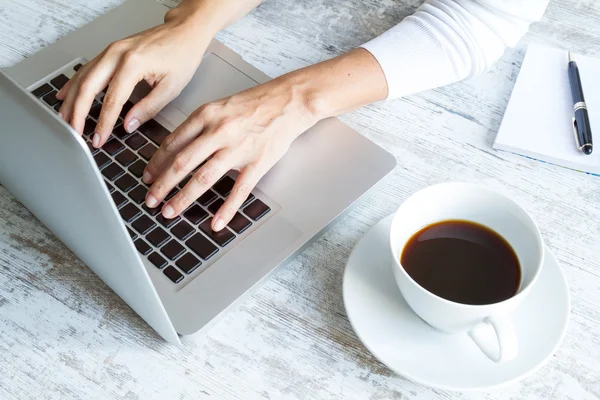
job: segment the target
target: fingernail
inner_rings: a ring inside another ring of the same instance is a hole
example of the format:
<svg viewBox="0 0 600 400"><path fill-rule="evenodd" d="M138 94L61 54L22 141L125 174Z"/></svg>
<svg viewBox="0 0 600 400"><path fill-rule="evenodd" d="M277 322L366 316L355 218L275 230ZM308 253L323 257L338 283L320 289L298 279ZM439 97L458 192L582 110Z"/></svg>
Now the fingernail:
<svg viewBox="0 0 600 400"><path fill-rule="evenodd" d="M134 118L132 119L131 119L126 128L129 133L131 133L137 129L140 125L140 123L138 119Z"/></svg>
<svg viewBox="0 0 600 400"><path fill-rule="evenodd" d="M173 217L175 213L173 208L169 205L167 205L163 210L163 216L168 219Z"/></svg>
<svg viewBox="0 0 600 400"><path fill-rule="evenodd" d="M95 133L93 137L92 144L95 148L97 148L99 147L100 139L100 135L97 133Z"/></svg>
<svg viewBox="0 0 600 400"><path fill-rule="evenodd" d="M146 205L150 208L154 208L158 205L158 201L153 195L149 194L148 193L146 200Z"/></svg>
<svg viewBox="0 0 600 400"><path fill-rule="evenodd" d="M148 171L144 171L142 178L142 179L144 183L147 183L151 182L152 178L152 176Z"/></svg>
<svg viewBox="0 0 600 400"><path fill-rule="evenodd" d="M222 218L218 217L217 216L214 225L214 229L215 231L219 231L223 229L225 225L225 224Z"/></svg>

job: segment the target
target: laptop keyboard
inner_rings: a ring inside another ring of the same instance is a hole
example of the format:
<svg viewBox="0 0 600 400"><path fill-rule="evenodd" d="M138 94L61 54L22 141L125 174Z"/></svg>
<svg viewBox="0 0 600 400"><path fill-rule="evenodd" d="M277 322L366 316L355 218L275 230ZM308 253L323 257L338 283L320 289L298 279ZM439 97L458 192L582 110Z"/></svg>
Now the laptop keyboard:
<svg viewBox="0 0 600 400"><path fill-rule="evenodd" d="M138 252L163 273L173 284L180 284L203 265L206 269L216 256L225 252L245 236L250 227L271 212L271 208L266 204L270 201L253 191L229 224L221 232L214 232L211 228L212 218L234 186L235 181L229 174L223 177L179 216L173 219L165 219L160 212L164 203L151 210L144 203L148 187L140 180L147 163L170 132L157 121L151 120L139 127L132 135L125 131L122 120L134 104L130 100L125 104L111 136L101 149L95 149L90 142L100 113L104 92L95 99L85 124L83 138L100 170L113 201L117 207ZM57 113L62 103L56 97L57 92L70 80L66 75L60 74L30 92ZM174 196L191 178L193 172L168 194L166 201ZM72 68L76 71L83 65L78 64Z"/></svg>

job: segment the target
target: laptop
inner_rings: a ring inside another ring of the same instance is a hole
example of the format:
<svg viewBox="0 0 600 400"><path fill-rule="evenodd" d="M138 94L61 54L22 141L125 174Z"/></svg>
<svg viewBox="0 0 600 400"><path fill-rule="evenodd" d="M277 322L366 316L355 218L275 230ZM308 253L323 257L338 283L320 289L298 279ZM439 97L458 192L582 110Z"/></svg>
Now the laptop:
<svg viewBox="0 0 600 400"><path fill-rule="evenodd" d="M237 54L216 40L212 41L195 75L185 90L155 118L130 135L119 125L101 150L92 149L90 136L102 105L103 93L98 95L87 119L85 133L81 137L57 116L58 102L54 95L77 70L112 42L161 23L167 8L151 0L129 0L118 7L0 74L0 183L14 195L162 337L172 343L179 344L182 336L198 333L270 274L276 267L291 259L330 227L395 166L395 157L334 118L321 121L295 141L288 152L260 182L223 233L214 233L210 228L210 219L228 194L237 176L235 171L230 171L178 218L166 221L156 209L147 209L142 202L148 188L139 179L144 167L164 138L204 103L228 96L270 79L246 62ZM131 106L144 95L144 87L138 87L125 108ZM170 195L183 187L185 180Z"/></svg>

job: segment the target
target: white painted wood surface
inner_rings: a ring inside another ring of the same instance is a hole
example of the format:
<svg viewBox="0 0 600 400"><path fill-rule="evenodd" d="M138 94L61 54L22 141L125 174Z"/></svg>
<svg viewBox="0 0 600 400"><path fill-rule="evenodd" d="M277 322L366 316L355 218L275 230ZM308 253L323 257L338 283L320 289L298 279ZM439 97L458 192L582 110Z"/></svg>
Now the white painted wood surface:
<svg viewBox="0 0 600 400"><path fill-rule="evenodd" d="M289 265L280 269L264 286L243 301L209 332L179 348L166 344L9 193L0 186L0 399L196 399L200 398L281 399L343 398L348 399L592 399L600 397L600 178L493 151L491 145L516 78L527 42L536 41L600 57L600 14L597 0L553 0L546 14L516 49L510 49L489 73L463 83L372 106L346 115L340 118L393 153L400 165L373 195ZM450 393L423 387L397 376L371 356L355 336L344 313L341 290L341 279L345 262L354 244L371 225L390 213L410 194L430 184L454 180L480 183L501 190L522 203L538 222L546 241L561 262L572 292L572 316L567 335L556 355L536 374L499 392L462 394ZM300 1L270 0L217 37L272 77L349 50L388 28L420 4L422 0L304 0ZM0 67L10 66L122 2L117 0L0 0Z"/></svg>

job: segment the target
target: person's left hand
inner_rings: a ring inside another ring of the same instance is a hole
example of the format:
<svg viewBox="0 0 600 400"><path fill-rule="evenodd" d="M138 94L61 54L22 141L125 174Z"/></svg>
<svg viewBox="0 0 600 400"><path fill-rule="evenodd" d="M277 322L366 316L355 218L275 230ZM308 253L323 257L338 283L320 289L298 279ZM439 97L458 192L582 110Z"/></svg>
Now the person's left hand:
<svg viewBox="0 0 600 400"><path fill-rule="evenodd" d="M317 121L310 109L301 84L292 78L282 77L226 98L206 104L197 109L191 116L166 139L149 163L143 175L143 182L152 183L146 198L146 205L151 208L158 206L173 188L197 167L205 161L204 165L195 172L185 187L162 207L163 217L173 218L181 213L231 169L239 170L240 174L232 191L213 219L212 229L218 231L227 225L260 179L286 152L293 141Z"/></svg>

